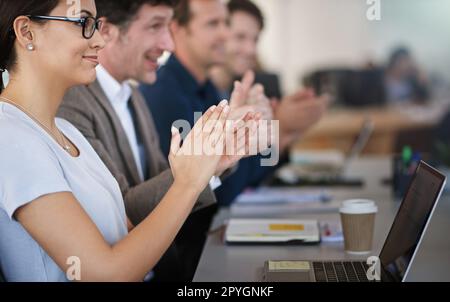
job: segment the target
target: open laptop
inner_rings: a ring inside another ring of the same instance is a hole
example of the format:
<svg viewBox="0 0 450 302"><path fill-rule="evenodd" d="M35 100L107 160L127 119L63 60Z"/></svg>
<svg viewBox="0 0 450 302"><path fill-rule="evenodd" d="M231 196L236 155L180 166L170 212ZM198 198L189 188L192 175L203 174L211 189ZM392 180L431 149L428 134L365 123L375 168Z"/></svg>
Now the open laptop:
<svg viewBox="0 0 450 302"><path fill-rule="evenodd" d="M291 164L280 169L277 175L278 180L286 184L297 185L299 184L308 185L362 185L361 181L357 179L351 179L344 176L350 165L361 153L367 144L374 130L374 124L372 120L366 119L363 123L361 129L356 138L351 148L340 165L325 163L298 164Z"/></svg>
<svg viewBox="0 0 450 302"><path fill-rule="evenodd" d="M446 177L436 170L422 161L417 168L395 218L378 259L380 281L407 281L409 272L431 218L445 186ZM346 260L340 261L306 261L285 262L273 261L266 261L264 269L264 281L273 282L292 282L296 281L309 282L334 282L347 281L356 282L369 281L371 275L367 272L373 273L374 267L365 261L350 261Z"/></svg>

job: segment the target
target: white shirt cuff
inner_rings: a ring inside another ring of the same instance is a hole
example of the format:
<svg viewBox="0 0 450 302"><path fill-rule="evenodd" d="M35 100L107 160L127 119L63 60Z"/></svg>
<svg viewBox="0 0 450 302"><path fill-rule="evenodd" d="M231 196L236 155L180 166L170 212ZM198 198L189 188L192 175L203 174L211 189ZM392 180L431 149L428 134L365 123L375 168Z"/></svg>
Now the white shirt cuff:
<svg viewBox="0 0 450 302"><path fill-rule="evenodd" d="M209 183L211 190L215 190L222 185L222 183L219 177L213 176L210 181Z"/></svg>

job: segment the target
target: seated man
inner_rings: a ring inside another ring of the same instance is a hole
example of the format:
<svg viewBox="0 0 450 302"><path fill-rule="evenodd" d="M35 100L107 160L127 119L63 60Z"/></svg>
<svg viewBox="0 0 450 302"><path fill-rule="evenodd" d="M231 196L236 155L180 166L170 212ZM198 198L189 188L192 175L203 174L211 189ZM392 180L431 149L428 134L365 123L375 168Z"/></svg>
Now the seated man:
<svg viewBox="0 0 450 302"><path fill-rule="evenodd" d="M221 97L220 93L209 77L209 73L212 67L225 64L226 46L229 42L228 13L226 6L220 0L181 0L177 6L171 28L175 43L175 50L167 62L158 72L158 80L152 85L142 85L141 89L154 116L156 126L160 135L161 148L164 154L168 154L170 138L170 127L176 120L187 120L192 125L194 121L194 112L202 112L211 105L216 104ZM310 91L302 91L284 99L279 105L275 106L275 120L280 119L279 148L278 152L282 154L301 134L321 117L326 107L327 100L323 98L316 99ZM229 205L246 187L259 185L276 167L272 166L268 167L261 165L261 156L240 160L237 172L223 182L222 186L215 191L220 205ZM272 111L269 105L264 102L258 102L256 110L267 111L267 107ZM234 105L235 108L256 104L249 102ZM253 66L249 64L245 64L240 75ZM251 74L248 79L242 82L253 82ZM272 113L267 115L265 119L272 119ZM168 106L173 110L165 110Z"/></svg>
<svg viewBox="0 0 450 302"><path fill-rule="evenodd" d="M209 107L218 103L221 98L216 88L208 78L208 71L214 64L221 63L224 57L223 48L228 35L227 16L227 10L221 0L189 0L179 2L174 15L174 19L171 25L171 30L175 43L175 50L167 63L158 70L158 80L152 85L143 83L140 88L152 113L159 136L161 149L166 156L169 152L171 134L170 129L175 121L187 121L191 127L194 123L196 112L203 112ZM252 157L240 161L237 172L222 181L222 186L215 190L216 196L221 204L228 204L246 187L252 184L256 185L269 173L273 171L273 167L261 167L259 157ZM177 243L187 247L196 239L196 247L204 244L214 211L198 214L195 219L189 222L179 235ZM260 95L259 101L269 110L257 110L266 112L265 120L271 120L271 110L269 102L261 96L261 90L250 88L251 84L245 83L245 91L251 90ZM230 100L231 108L235 107L237 117L242 109L238 109L243 102ZM202 249L192 250L198 262ZM191 234L198 234L198 238L193 239Z"/></svg>

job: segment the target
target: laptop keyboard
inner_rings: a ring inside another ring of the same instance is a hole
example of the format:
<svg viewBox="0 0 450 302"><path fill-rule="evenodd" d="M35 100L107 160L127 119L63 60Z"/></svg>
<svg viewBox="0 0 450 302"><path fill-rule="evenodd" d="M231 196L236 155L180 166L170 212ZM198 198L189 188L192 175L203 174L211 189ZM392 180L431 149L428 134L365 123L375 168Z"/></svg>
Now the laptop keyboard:
<svg viewBox="0 0 450 302"><path fill-rule="evenodd" d="M317 282L370 282L367 278L366 273L369 267L365 262L357 262L353 261L345 262L336 261L330 262L313 262L313 266L315 277Z"/></svg>

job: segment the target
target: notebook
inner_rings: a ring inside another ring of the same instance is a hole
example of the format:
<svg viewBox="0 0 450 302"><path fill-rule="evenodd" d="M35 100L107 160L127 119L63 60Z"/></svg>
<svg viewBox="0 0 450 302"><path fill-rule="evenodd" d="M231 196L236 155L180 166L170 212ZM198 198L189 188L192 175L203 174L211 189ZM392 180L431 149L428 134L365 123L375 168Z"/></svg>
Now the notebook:
<svg viewBox="0 0 450 302"><path fill-rule="evenodd" d="M259 218L292 217L293 213L320 212L337 212L341 202L333 199L333 196L325 190L309 190L293 188L262 187L254 190L248 190L240 195L230 207L231 216L235 218Z"/></svg>
<svg viewBox="0 0 450 302"><path fill-rule="evenodd" d="M318 222L317 220L282 219L281 219L231 219L228 224L225 234L225 242L228 244L312 244L320 242L320 232Z"/></svg>

